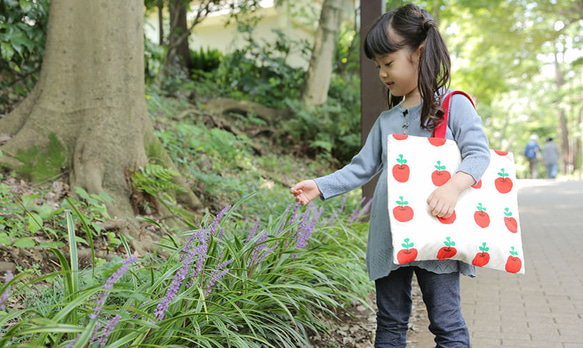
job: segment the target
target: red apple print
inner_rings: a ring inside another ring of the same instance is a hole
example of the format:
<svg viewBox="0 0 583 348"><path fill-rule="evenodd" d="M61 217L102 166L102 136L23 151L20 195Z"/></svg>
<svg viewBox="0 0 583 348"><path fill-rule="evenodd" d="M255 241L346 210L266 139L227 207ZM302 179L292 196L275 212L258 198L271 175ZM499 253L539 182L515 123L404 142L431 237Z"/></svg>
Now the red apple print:
<svg viewBox="0 0 583 348"><path fill-rule="evenodd" d="M397 221L404 222L410 221L413 217L414 213L413 209L411 207L407 206L408 202L403 200L403 196L399 196L400 200L396 201L396 203L400 205L396 207L393 210L393 215Z"/></svg>
<svg viewBox="0 0 583 348"><path fill-rule="evenodd" d="M477 189L481 188L482 186L482 180L480 179L477 183L471 186L472 188Z"/></svg>
<svg viewBox="0 0 583 348"><path fill-rule="evenodd" d="M440 161L437 161L437 165L433 166L438 170L435 170L432 174L432 181L435 186L441 186L447 182L451 177L451 174L447 171L445 166L442 166Z"/></svg>
<svg viewBox="0 0 583 348"><path fill-rule="evenodd" d="M517 233L518 224L517 223L516 219L512 217L511 218L512 214L509 210L509 208L505 208L504 216L504 222L509 231L513 233Z"/></svg>
<svg viewBox="0 0 583 348"><path fill-rule="evenodd" d="M404 134L392 134L393 137L397 140L403 140L407 139L408 135Z"/></svg>
<svg viewBox="0 0 583 348"><path fill-rule="evenodd" d="M415 260L418 254L418 252L414 247L413 249L414 243L409 243L410 238L405 238L403 243L402 244L403 248L406 248L401 250L400 250L397 255L397 259L399 264L403 264L411 262Z"/></svg>
<svg viewBox="0 0 583 348"><path fill-rule="evenodd" d="M476 255L472 262L472 264L476 266L481 267L485 266L489 261L490 260L490 256L488 252L486 252L490 249L487 247L485 242L479 247L480 251Z"/></svg>
<svg viewBox="0 0 583 348"><path fill-rule="evenodd" d="M505 156L509 153L506 151L494 150L495 153L501 156Z"/></svg>
<svg viewBox="0 0 583 348"><path fill-rule="evenodd" d="M509 177L508 179L509 174L504 172L504 170L502 167L501 172L497 173L500 177L495 180L495 186L498 192L502 193L506 193L510 192L513 186L513 182Z"/></svg>
<svg viewBox="0 0 583 348"><path fill-rule="evenodd" d="M510 273L517 273L521 270L522 266L522 262L520 258L517 256L518 252L514 250L514 247L511 247L512 250L510 252L511 256L509 256L506 263L505 270Z"/></svg>
<svg viewBox="0 0 583 348"><path fill-rule="evenodd" d="M409 179L410 169L408 165L406 165L407 161L408 160L404 159L402 153L401 155L400 153L399 158L396 159L399 164L395 165L393 168L393 177L399 182L405 182Z"/></svg>
<svg viewBox="0 0 583 348"><path fill-rule="evenodd" d="M456 220L456 216L455 209L454 211L450 217L446 218L437 217L439 221L443 224L451 224Z"/></svg>
<svg viewBox="0 0 583 348"><path fill-rule="evenodd" d="M450 258L456 255L457 251L454 247L455 246L455 242L450 240L450 237L446 237L446 241L444 241L445 247L443 247L438 251L437 258L439 260Z"/></svg>
<svg viewBox="0 0 583 348"><path fill-rule="evenodd" d="M446 143L446 139L445 138L441 138L429 137L428 140L431 145L438 147L443 145Z"/></svg>
<svg viewBox="0 0 583 348"><path fill-rule="evenodd" d="M489 226L490 222L490 218L488 214L486 212L486 208L481 205L483 204L479 203L478 202L477 210L474 214L474 219L475 221L480 227L485 228Z"/></svg>

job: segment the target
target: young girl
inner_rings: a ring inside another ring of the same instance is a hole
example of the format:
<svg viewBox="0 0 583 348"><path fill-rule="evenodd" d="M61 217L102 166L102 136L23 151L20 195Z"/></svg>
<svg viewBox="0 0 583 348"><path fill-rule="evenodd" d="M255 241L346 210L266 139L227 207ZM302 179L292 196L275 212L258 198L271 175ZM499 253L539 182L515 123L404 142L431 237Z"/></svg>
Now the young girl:
<svg viewBox="0 0 583 348"><path fill-rule="evenodd" d="M367 266L370 279L375 281L378 312L375 347L405 347L408 322L412 308L411 291L412 276L415 272L426 305L430 322L429 330L434 334L437 347L469 347L469 331L461 314L460 295L460 274L475 276L474 266L455 260L425 261L412 262L406 265L393 264L393 253L388 211L386 145L388 135L394 133L431 137L433 128L444 118L441 103L450 81L450 62L448 50L434 20L427 11L413 5L407 5L382 15L373 26L364 41L364 52L378 67L380 80L387 86L389 110L383 112L375 122L361 151L343 168L326 176L297 183L289 190L303 206L319 196L324 200L347 192L363 185L380 172L371 210L367 255ZM451 215L460 193L479 180L490 162L489 143L481 124L481 119L466 96L458 94L452 97L446 135L446 139L454 139L459 145L463 159L460 168L447 183L428 194L427 203L433 215L446 218Z"/></svg>

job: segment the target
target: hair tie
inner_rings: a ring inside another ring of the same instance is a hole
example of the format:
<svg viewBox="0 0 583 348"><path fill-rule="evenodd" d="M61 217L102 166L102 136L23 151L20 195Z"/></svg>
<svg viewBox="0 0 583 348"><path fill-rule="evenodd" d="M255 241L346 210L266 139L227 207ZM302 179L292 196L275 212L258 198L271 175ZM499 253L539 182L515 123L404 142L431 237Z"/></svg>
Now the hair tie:
<svg viewBox="0 0 583 348"><path fill-rule="evenodd" d="M436 24L434 20L430 19L424 19L423 25L423 29L427 32L432 28L436 26Z"/></svg>

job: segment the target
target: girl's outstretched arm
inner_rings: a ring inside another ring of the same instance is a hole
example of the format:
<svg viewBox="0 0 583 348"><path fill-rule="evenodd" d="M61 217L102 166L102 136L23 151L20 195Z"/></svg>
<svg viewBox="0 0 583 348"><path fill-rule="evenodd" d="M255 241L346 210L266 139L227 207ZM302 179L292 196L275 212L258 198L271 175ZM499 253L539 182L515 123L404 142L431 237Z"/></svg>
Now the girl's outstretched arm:
<svg viewBox="0 0 583 348"><path fill-rule="evenodd" d="M475 179L470 175L464 172L457 172L448 182L434 190L430 195L427 200L432 215L442 218L448 218L453 214L459 195L465 190L475 183Z"/></svg>
<svg viewBox="0 0 583 348"><path fill-rule="evenodd" d="M312 201L314 198L318 197L321 193L315 181L313 180L304 180L294 185L290 190L291 194L295 196L297 203L298 201L301 205L305 205Z"/></svg>

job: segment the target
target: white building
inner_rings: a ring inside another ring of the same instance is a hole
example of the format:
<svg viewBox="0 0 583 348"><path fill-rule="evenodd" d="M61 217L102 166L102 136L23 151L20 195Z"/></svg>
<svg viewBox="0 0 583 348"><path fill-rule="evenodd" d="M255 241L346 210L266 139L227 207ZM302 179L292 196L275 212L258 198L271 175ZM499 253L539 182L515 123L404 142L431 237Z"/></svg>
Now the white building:
<svg viewBox="0 0 583 348"><path fill-rule="evenodd" d="M278 30L282 32L290 39L294 41L300 41L307 40L311 45L317 25L322 4L321 0L310 1L306 0L284 1L283 5L275 5L274 0L261 0L259 10L254 14L260 18L254 30L254 40L260 44L264 41L274 43L277 37L273 30ZM231 23L225 27L230 15L226 12L211 14L195 27L189 38L189 46L191 50L207 49L208 48L217 49L223 53L229 53L247 44L242 33L237 33L237 24ZM156 12L146 18L145 31L148 38L154 42L158 42L159 34L159 26ZM288 57L288 65L307 67L309 58L302 55L299 50L292 50ZM353 20L355 4L353 0L344 0L345 20ZM187 16L189 21L194 19L194 13ZM166 33L169 28L164 28Z"/></svg>

